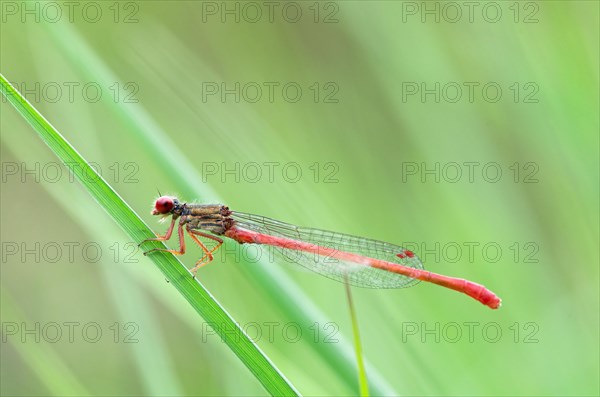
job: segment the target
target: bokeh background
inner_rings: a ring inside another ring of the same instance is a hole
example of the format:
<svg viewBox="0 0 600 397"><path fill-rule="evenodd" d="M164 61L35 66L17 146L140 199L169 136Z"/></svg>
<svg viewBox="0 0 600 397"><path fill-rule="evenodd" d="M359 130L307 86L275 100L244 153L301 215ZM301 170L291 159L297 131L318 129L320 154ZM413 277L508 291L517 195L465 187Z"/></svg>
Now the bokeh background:
<svg viewBox="0 0 600 397"><path fill-rule="evenodd" d="M365 236L408 246L424 259L427 269L483 283L503 298L503 307L496 312L450 290L423 284L404 290L353 290L372 394L430 396L590 396L599 394L598 153L599 5L593 1L473 2L472 9L462 3L365 1L270 3L172 1L75 3L2 2L0 70L54 125L157 232L167 228L148 213L158 189L190 201L227 203L230 207L294 223ZM1 395L265 395L259 383L146 258L69 174L4 98L1 107L2 176L1 193ZM358 393L348 309L343 284L269 261L255 261L252 252L227 243L222 255L198 274L203 284L248 332L282 372L304 395L354 395ZM182 261L191 268L200 251L192 247Z"/></svg>

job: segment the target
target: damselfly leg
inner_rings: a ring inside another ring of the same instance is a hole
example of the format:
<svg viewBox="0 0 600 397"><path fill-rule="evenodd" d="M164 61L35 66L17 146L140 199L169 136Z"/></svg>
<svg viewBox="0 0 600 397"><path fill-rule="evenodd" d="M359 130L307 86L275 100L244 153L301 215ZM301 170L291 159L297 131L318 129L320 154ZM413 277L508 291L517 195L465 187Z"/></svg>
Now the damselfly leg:
<svg viewBox="0 0 600 397"><path fill-rule="evenodd" d="M214 258L213 253L223 244L223 240L218 237L192 229L189 224L186 223L186 219L182 217L178 226L178 232L179 248L178 250L158 248L154 248L142 253L145 255L156 251L163 252L168 252L177 255L181 255L185 254L186 250L185 240L183 230L183 225L186 224L186 232L192 239L202 250L205 254L195 263L195 267L190 270L195 278L198 269L210 263ZM173 219L169 228L164 236L159 235L155 238L150 238L141 242L138 246L148 241L167 241L171 238L176 219ZM204 237L217 242L217 245L211 249L207 248L205 244L200 241L197 236Z"/></svg>

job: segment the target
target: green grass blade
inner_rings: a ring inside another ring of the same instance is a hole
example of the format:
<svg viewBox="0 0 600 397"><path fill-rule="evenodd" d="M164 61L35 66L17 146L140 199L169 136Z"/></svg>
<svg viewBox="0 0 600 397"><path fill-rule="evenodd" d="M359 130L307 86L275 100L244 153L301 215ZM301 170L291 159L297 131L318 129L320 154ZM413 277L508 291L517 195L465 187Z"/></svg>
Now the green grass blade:
<svg viewBox="0 0 600 397"><path fill-rule="evenodd" d="M294 388L262 352L245 334L227 313L201 284L192 278L186 268L172 254L159 254L148 256L172 284L208 323L222 325L214 329L231 349L250 370L271 395L297 395L298 393ZM92 196L108 213L123 230L136 242L154 236L152 231L141 219L106 182L40 113L0 74L0 88L4 96L29 123L50 148L73 173ZM152 244L164 247L162 243L148 243L149 248ZM236 331L234 336L231 330Z"/></svg>
<svg viewBox="0 0 600 397"><path fill-rule="evenodd" d="M359 331L358 320L352 298L351 288L346 276L345 287L352 325L356 358L358 371L359 391L361 397L369 397L369 389L368 380L364 363L362 347Z"/></svg>

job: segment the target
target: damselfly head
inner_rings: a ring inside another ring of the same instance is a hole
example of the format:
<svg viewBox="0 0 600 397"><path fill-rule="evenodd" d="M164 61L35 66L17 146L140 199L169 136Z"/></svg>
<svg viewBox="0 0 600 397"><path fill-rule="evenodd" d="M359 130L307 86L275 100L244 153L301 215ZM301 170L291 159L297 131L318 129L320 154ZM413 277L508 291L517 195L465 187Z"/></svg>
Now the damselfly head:
<svg viewBox="0 0 600 397"><path fill-rule="evenodd" d="M173 209L179 203L177 197L167 196L161 196L155 201L153 209L151 213L153 215L166 215L170 213Z"/></svg>

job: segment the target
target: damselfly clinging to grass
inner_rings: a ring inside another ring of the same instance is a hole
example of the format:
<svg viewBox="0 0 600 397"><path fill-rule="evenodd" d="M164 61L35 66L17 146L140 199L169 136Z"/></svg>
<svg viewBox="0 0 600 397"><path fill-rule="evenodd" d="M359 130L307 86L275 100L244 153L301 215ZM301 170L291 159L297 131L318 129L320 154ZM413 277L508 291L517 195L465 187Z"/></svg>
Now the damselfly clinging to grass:
<svg viewBox="0 0 600 397"><path fill-rule="evenodd" d="M154 203L153 215L172 216L170 226L165 235L144 240L141 244L147 241L165 241L170 239L178 219L177 233L179 240L179 250L172 250L155 248L145 252L163 251L182 256L185 252L184 228L194 242L200 246L204 254L191 271L194 277L199 268L213 261L213 254L223 243L221 236L229 237L241 244L248 243L262 245L296 263L324 276L359 287L376 288L400 288L413 285L420 280L436 284L466 294L493 309L500 307L501 299L483 286L470 281L441 275L424 270L422 263L413 252L392 244L360 237L316 229L295 226L264 217L230 210L227 206L190 203L182 203L176 197L161 196ZM200 241L199 237L209 238L217 244L210 250Z"/></svg>

